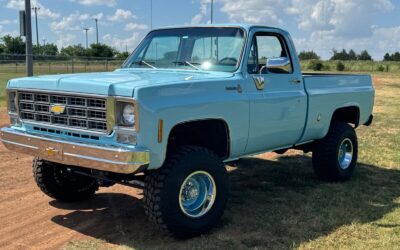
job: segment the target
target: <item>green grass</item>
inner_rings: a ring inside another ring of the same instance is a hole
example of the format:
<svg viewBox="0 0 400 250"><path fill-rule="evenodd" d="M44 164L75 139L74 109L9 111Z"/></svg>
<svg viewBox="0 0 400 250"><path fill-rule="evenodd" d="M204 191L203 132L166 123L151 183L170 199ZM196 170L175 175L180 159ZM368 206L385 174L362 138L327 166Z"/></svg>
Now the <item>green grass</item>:
<svg viewBox="0 0 400 250"><path fill-rule="evenodd" d="M20 73L0 73L0 107L4 107L5 105L5 101L6 97L5 95L6 91L5 91L8 80L10 80L10 79L24 76L24 74Z"/></svg>
<svg viewBox="0 0 400 250"><path fill-rule="evenodd" d="M353 72L381 72L400 73L400 62L392 62L372 61L340 61L345 65L344 73ZM322 61L324 66L324 70L330 72L336 72L336 66L339 61ZM306 71L310 70L309 66L312 60L306 60L301 62L302 71Z"/></svg>
<svg viewBox="0 0 400 250"><path fill-rule="evenodd" d="M94 202L102 209L90 208L93 201L80 205L83 209L77 209L51 219L57 224L88 236L88 240L75 240L65 244L65 249L234 249L254 248L275 249L399 249L400 243L400 148L400 74L377 73L373 75L376 91L376 99L374 111L375 118L371 127L358 127L357 132L359 139L359 164L352 180L344 183L327 183L317 180L312 171L310 154L303 154L298 151L290 151L284 155L267 158L262 155L240 160L238 166L230 167L231 195L224 216L217 226L208 234L185 241L181 241L166 237L159 232L146 220L140 199L123 194L107 193L98 194ZM0 88L3 95L5 82L16 75L0 73ZM92 223L93 218L102 223Z"/></svg>

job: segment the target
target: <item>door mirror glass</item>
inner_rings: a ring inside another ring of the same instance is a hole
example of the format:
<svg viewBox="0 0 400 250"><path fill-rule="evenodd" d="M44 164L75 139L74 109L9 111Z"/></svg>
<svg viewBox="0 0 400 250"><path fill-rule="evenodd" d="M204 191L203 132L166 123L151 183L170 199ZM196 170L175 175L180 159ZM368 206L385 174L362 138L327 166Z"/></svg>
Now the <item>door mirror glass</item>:
<svg viewBox="0 0 400 250"><path fill-rule="evenodd" d="M291 62L289 58L287 57L278 57L274 58L268 58L266 62L266 67L268 71L268 72L277 73L290 73L291 71Z"/></svg>

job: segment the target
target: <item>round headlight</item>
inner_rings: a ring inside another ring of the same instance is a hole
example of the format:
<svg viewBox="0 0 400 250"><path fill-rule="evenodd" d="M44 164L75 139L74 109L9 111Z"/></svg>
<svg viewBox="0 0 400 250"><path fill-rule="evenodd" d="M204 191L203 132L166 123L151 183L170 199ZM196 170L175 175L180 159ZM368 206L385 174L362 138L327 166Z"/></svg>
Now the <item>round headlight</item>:
<svg viewBox="0 0 400 250"><path fill-rule="evenodd" d="M125 125L134 125L135 121L134 106L131 104L126 104L123 109L123 121Z"/></svg>

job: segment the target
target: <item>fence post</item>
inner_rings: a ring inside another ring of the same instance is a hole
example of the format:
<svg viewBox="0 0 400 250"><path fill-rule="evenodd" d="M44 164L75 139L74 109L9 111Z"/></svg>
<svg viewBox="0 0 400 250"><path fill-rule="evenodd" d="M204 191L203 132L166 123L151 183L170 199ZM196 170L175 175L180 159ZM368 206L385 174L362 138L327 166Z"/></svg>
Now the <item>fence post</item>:
<svg viewBox="0 0 400 250"><path fill-rule="evenodd" d="M108 71L108 57L106 60L106 71Z"/></svg>
<svg viewBox="0 0 400 250"><path fill-rule="evenodd" d="M72 57L71 62L71 72L74 73L74 60Z"/></svg>

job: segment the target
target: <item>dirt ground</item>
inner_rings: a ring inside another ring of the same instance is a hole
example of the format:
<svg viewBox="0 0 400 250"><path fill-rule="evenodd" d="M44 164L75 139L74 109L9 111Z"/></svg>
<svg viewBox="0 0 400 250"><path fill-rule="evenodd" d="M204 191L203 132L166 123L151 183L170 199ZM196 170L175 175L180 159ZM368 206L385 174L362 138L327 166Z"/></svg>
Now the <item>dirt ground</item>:
<svg viewBox="0 0 400 250"><path fill-rule="evenodd" d="M0 249L51 249L60 248L72 239L77 240L91 237L79 232L89 227L92 235L112 234L115 228L106 226L112 221L104 221L106 216L92 216L81 225L79 230L71 230L70 227L74 227L80 220L79 216L73 217L76 218L68 221L69 225L66 225L61 222L73 213L80 213L83 217L86 211L100 210L106 206L112 205L118 207L119 204L133 201L133 205L130 212L139 213L143 219L144 213L136 199L142 199L140 190L119 185L109 188L100 189L99 194L96 198L89 202L67 206L63 204L56 202L42 193L34 182L31 169L32 157L8 151L1 143L0 148L0 212ZM0 109L0 127L4 126L7 122L6 112ZM110 216L111 220L114 216Z"/></svg>

